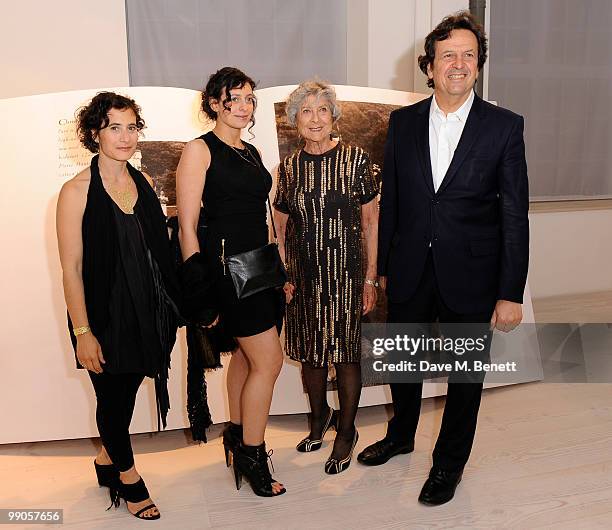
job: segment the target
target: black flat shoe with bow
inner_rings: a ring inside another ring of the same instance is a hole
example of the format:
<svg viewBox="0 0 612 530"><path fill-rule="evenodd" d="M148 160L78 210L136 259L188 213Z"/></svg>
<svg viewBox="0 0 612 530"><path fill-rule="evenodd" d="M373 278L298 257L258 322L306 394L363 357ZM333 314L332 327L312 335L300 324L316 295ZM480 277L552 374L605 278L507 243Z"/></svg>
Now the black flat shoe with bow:
<svg viewBox="0 0 612 530"><path fill-rule="evenodd" d="M338 413L331 407L329 407L329 411L322 431L321 438L313 440L310 436L303 439L297 444L296 449L299 452L310 452L318 450L321 448L324 436L330 428L337 428Z"/></svg>
<svg viewBox="0 0 612 530"><path fill-rule="evenodd" d="M358 432L355 428L352 444L349 453L345 457L341 458L330 458L326 461L324 469L327 474L338 474L346 470L350 465L352 458L354 449L356 445L359 438Z"/></svg>

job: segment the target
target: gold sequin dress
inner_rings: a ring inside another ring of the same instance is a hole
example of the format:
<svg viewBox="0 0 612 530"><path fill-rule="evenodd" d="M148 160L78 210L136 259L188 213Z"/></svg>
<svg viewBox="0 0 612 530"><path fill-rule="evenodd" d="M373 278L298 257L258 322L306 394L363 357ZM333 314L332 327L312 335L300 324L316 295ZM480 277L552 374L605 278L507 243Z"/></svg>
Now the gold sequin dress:
<svg viewBox="0 0 612 530"><path fill-rule="evenodd" d="M361 205L373 200L379 192L372 174L369 156L362 148L340 143L322 155L312 155L302 149L284 159L279 167L277 189L274 205L276 209L289 215L285 237L286 259L290 280L296 287L293 301L286 307L285 334L285 351L290 358L320 367L333 363L359 362L361 353L361 324L363 285L363 253L361 239Z"/></svg>

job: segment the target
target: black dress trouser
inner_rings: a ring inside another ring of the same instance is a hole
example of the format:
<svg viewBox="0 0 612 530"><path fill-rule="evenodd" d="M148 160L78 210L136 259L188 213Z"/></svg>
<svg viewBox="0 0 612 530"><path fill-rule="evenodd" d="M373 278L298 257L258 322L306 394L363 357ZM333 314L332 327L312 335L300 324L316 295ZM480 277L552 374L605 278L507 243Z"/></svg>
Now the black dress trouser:
<svg viewBox="0 0 612 530"><path fill-rule="evenodd" d="M461 469L465 466L472 448L483 386L482 382L453 382L452 374L449 379L447 394L440 432L433 453L433 466L452 471ZM399 303L388 302L388 322L401 323L428 323L438 321L442 323L483 323L485 332L491 318L494 307L485 313L471 314L457 314L447 307L441 297L436 280L431 250L430 249L422 277L415 293L408 301ZM403 443L411 442L415 436L420 413L423 382L418 383L390 383L394 414L388 425L386 438ZM490 339L487 348L487 356L490 345Z"/></svg>
<svg viewBox="0 0 612 530"><path fill-rule="evenodd" d="M96 421L102 442L110 458L120 472L127 471L134 465L134 461L129 432L129 428L134 410L137 391L144 378L142 374L114 374L104 373L98 374L88 371L94 388L97 400L96 415Z"/></svg>

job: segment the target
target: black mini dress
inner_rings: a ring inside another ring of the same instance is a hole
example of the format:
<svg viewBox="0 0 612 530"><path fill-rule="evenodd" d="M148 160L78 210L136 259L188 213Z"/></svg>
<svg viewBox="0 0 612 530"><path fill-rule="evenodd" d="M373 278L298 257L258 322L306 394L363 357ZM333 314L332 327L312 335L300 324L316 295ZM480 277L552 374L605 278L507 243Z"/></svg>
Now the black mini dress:
<svg viewBox="0 0 612 530"><path fill-rule="evenodd" d="M244 337L256 335L280 324L283 317L282 290L268 289L243 299L238 299L230 275L221 262L221 255L229 256L251 250L266 245L269 241L266 204L272 184L272 177L265 168L256 148L245 142L246 148L242 150L234 148L223 142L212 131L200 137L207 145L211 154L211 162L207 171L202 201L205 226L201 249L215 278L214 293L219 307L220 323L224 332L233 337Z"/></svg>

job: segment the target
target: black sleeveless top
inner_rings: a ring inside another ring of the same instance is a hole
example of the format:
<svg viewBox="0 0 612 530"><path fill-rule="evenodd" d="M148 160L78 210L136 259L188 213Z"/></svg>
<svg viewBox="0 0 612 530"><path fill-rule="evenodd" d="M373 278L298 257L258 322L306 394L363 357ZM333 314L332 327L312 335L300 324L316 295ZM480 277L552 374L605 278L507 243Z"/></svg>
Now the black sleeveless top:
<svg viewBox="0 0 612 530"><path fill-rule="evenodd" d="M203 211L206 228L206 238L201 249L211 264L219 269L222 240L225 240L224 244L226 256L252 250L268 243L268 235L266 201L272 185L272 177L265 167L256 148L244 141L246 148L242 150L230 147L211 131L200 137L205 141L211 153L211 164L207 171L203 197Z"/></svg>
<svg viewBox="0 0 612 530"><path fill-rule="evenodd" d="M139 218L143 214L138 207L138 199L135 205L133 214L124 213L113 200L113 214L119 250L114 272L114 284L110 293L109 304L109 321L101 336L97 337L105 357L104 371L110 373L139 373L153 378L159 371L162 363L161 344L159 334L156 328L156 310L154 296L153 274L150 266L147 248Z"/></svg>

